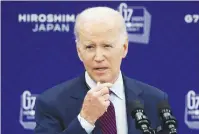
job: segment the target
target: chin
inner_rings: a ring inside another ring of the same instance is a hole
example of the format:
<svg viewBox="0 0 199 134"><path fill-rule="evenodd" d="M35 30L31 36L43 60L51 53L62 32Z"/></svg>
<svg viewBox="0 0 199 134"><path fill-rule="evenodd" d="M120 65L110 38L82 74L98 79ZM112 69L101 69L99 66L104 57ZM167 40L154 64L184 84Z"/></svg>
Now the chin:
<svg viewBox="0 0 199 134"><path fill-rule="evenodd" d="M111 83L112 79L111 81L111 78L109 78L106 76L96 76L94 77L96 82L105 83L109 83L107 82Z"/></svg>

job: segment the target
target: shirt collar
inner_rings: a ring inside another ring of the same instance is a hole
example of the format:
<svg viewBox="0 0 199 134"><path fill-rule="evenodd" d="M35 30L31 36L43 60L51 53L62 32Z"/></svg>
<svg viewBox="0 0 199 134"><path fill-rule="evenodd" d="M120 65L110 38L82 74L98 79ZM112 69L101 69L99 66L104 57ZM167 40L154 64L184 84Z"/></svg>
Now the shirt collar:
<svg viewBox="0 0 199 134"><path fill-rule="evenodd" d="M121 99L124 99L125 95L124 97L124 92L123 79L121 71L120 71L119 75L117 79L114 83L111 89L110 87L110 89L115 95ZM86 82L90 88L91 88L95 87L97 83L90 77L87 71L85 73L85 78Z"/></svg>

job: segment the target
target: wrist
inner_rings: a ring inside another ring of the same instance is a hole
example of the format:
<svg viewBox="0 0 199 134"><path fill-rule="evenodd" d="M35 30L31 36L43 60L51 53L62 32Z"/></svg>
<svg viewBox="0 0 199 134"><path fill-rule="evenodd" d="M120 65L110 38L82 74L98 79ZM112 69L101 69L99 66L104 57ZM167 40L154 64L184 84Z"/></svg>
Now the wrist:
<svg viewBox="0 0 199 134"><path fill-rule="evenodd" d="M88 115L81 111L80 114L80 116L86 120L87 122L94 126L97 119L94 119Z"/></svg>

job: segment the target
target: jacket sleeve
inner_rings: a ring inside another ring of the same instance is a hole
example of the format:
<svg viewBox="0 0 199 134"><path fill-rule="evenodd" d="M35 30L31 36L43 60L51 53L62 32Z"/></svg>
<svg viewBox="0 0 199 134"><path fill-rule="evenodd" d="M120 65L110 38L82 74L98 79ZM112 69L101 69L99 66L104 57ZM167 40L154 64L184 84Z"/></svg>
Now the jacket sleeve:
<svg viewBox="0 0 199 134"><path fill-rule="evenodd" d="M35 116L36 126L34 130L34 133L37 134L87 134L85 130L82 127L77 117L73 119L67 127L68 128L66 128L62 125L60 120L57 115L58 115L58 113L55 108L48 106L50 105L46 103L39 97L37 97L35 105Z"/></svg>

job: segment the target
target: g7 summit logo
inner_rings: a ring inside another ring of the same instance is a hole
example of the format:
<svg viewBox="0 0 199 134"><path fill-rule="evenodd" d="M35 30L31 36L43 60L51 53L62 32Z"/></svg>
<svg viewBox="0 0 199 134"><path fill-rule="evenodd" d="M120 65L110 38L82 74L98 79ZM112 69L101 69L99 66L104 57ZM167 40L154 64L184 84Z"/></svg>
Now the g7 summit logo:
<svg viewBox="0 0 199 134"><path fill-rule="evenodd" d="M199 93L198 95L192 90L191 90L187 93L186 97L186 101L185 114L185 122L188 127L192 129L199 129Z"/></svg>
<svg viewBox="0 0 199 134"><path fill-rule="evenodd" d="M151 21L151 16L149 12L147 11L145 7L131 6L129 6L125 3L121 3L118 8L119 11L123 16L125 20L127 31L128 31L129 41L132 42L147 44L148 44L149 40L150 33Z"/></svg>
<svg viewBox="0 0 199 134"><path fill-rule="evenodd" d="M22 95L21 96L21 101L20 114L19 121L22 126L26 129L34 129L36 125L35 120L35 112L34 108L36 99L36 95L31 94L31 92L29 91L24 91Z"/></svg>

